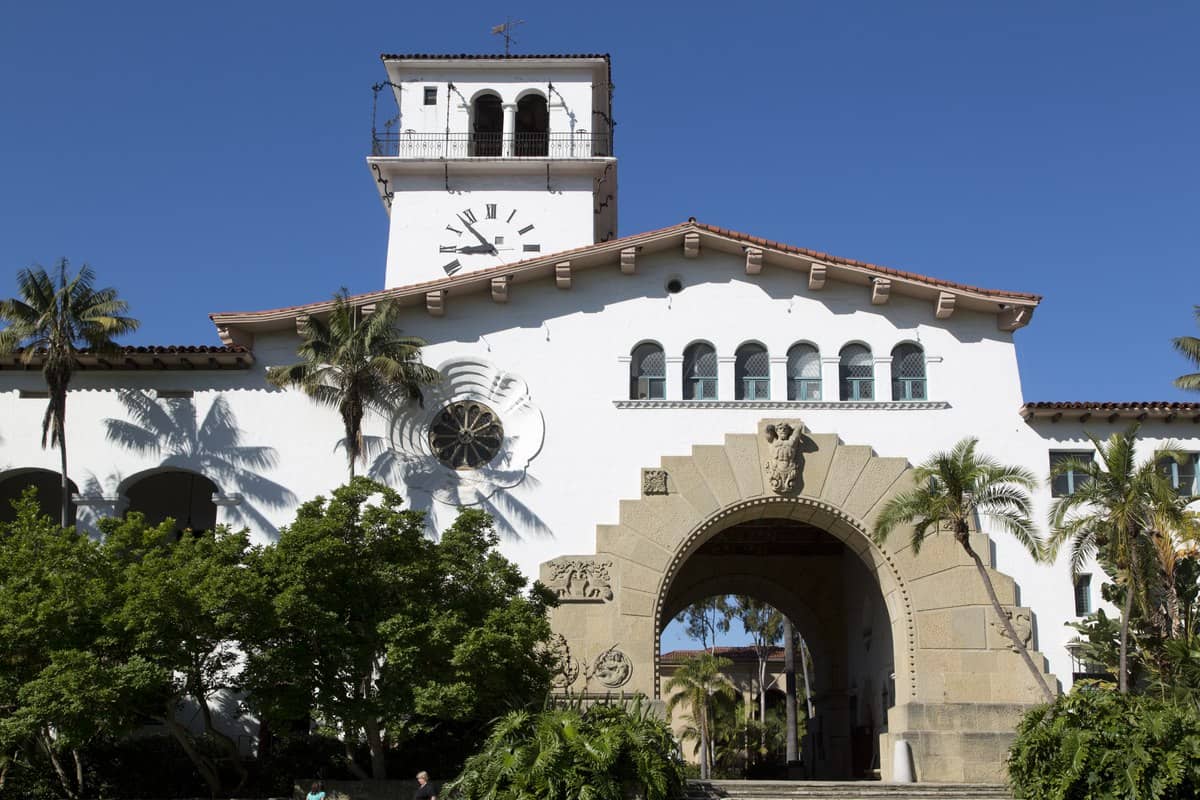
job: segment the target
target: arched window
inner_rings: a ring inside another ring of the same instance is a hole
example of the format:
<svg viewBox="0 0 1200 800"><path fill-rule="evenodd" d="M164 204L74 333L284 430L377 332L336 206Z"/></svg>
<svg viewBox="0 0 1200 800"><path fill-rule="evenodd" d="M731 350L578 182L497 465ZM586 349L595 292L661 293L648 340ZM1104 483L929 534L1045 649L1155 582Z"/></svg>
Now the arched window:
<svg viewBox="0 0 1200 800"><path fill-rule="evenodd" d="M840 400L874 400L873 358L870 349L862 345L852 344L846 346L841 350L839 368Z"/></svg>
<svg viewBox="0 0 1200 800"><path fill-rule="evenodd" d="M212 530L216 523L216 507L212 496L220 491L214 483L199 473L181 470L169 470L149 474L132 482L124 492L129 501L128 512L142 512L148 525L159 525L168 518L174 519L177 533L189 532L196 533Z"/></svg>
<svg viewBox="0 0 1200 800"><path fill-rule="evenodd" d="M12 503L20 498L25 490L31 486L36 489L38 506L42 514L49 517L57 523L61 518L61 508L62 490L60 473L42 469L27 469L11 472L0 478L0 522L10 522L16 518ZM70 502L68 510L68 524L75 524L76 506ZM68 481L68 492L73 495L78 491L73 481Z"/></svg>
<svg viewBox="0 0 1200 800"><path fill-rule="evenodd" d="M503 115L500 97L491 93L483 93L476 98L472 106L472 128L471 145L469 153L471 156L498 157L502 154Z"/></svg>
<svg viewBox="0 0 1200 800"><path fill-rule="evenodd" d="M631 360L629 397L636 400L651 399L665 399L665 356L661 347L656 343L651 342L641 344L634 348Z"/></svg>
<svg viewBox="0 0 1200 800"><path fill-rule="evenodd" d="M788 400L796 401L820 400L822 396L821 385L821 365L819 352L816 347L808 344L797 344L790 348L787 355Z"/></svg>
<svg viewBox="0 0 1200 800"><path fill-rule="evenodd" d="M691 344L684 352L683 365L683 392L685 400L715 400L717 396L717 358L713 347L705 343Z"/></svg>
<svg viewBox="0 0 1200 800"><path fill-rule="evenodd" d="M769 362L767 350L759 344L749 343L740 346L735 353L735 400L769 400Z"/></svg>
<svg viewBox="0 0 1200 800"><path fill-rule="evenodd" d="M925 361L924 353L920 346L910 343L903 343L893 348L891 369L892 377L892 400L927 400Z"/></svg>
<svg viewBox="0 0 1200 800"><path fill-rule="evenodd" d="M528 94L520 99L517 104L515 121L514 156L543 157L548 156L548 143L549 121L547 102L545 98L537 94Z"/></svg>

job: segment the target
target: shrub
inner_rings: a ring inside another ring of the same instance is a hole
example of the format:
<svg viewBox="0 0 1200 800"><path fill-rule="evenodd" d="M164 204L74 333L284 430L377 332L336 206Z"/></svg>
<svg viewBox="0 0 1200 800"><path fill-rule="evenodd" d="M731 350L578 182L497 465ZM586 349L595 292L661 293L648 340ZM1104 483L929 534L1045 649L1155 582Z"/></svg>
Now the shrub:
<svg viewBox="0 0 1200 800"><path fill-rule="evenodd" d="M1008 756L1008 774L1016 797L1028 800L1120 800L1127 798L1142 800L1178 800L1200 796L1200 715L1192 708L1142 696L1131 696L1093 687L1082 687L1026 714L1018 727L1016 740Z"/></svg>
<svg viewBox="0 0 1200 800"><path fill-rule="evenodd" d="M468 759L460 776L446 786L446 795L455 800L622 800L631 796L648 800L672 800L682 796L685 784L684 768L669 727L646 706L637 701L631 706L598 703L582 711L579 707L554 708L535 713L516 711L500 719L480 752Z"/></svg>

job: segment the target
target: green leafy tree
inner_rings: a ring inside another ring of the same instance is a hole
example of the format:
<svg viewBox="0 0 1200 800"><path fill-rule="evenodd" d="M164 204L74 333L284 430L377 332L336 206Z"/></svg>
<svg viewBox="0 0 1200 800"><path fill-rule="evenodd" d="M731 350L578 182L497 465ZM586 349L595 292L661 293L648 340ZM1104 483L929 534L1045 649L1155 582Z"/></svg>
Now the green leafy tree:
<svg viewBox="0 0 1200 800"><path fill-rule="evenodd" d="M712 762L712 727L715 698L732 698L735 693L734 687L723 671L733 665L729 659L718 657L706 652L688 658L681 662L664 688L667 696L667 712L669 717L679 706L686 706L690 711L699 735L700 771L701 780L711 778Z"/></svg>
<svg viewBox="0 0 1200 800"><path fill-rule="evenodd" d="M106 630L106 615L117 583L97 543L42 516L32 488L15 504L15 520L0 527L0 640L5 644L0 661L0 751L5 755L2 772L15 760L28 764L47 764L62 794L69 798L87 796L85 753L87 746L125 733L137 723L136 710L155 686L156 673L152 665L130 654Z"/></svg>
<svg viewBox="0 0 1200 800"><path fill-rule="evenodd" d="M69 521L70 493L67 465L66 420L67 392L82 349L102 354L118 349L113 338L137 330L138 321L126 316L128 307L113 288L94 289L95 273L85 264L75 276L68 276L69 263L62 259L53 278L42 266L19 270L17 277L19 296L0 301L0 320L8 324L0 333L0 354L9 355L18 353L26 364L40 359L50 398L42 423L42 446L58 447L60 453L61 495L61 526L66 527Z"/></svg>
<svg viewBox="0 0 1200 800"><path fill-rule="evenodd" d="M112 607L107 620L113 638L122 643L131 657L156 668L159 680L154 698L140 709L149 717L159 721L188 757L214 796L227 788L222 767L237 776L231 791L240 791L248 777L235 742L215 724L210 703L237 690L242 673L238 645L262 601L258 576L249 568L251 549L246 531L233 532L221 526L210 532L177 534L174 519L149 527L140 513L130 513L125 519L102 519L103 549L116 577ZM196 708L204 735L196 737L178 720L180 710L190 706Z"/></svg>
<svg viewBox="0 0 1200 800"><path fill-rule="evenodd" d="M1038 707L1023 717L1008 759L1008 774L1015 796L1032 800L1071 800L1089 798L1120 800L1183 800L1200 796L1200 715L1193 708L1163 702L1155 698L1088 688L1077 688L1052 703Z"/></svg>
<svg viewBox="0 0 1200 800"><path fill-rule="evenodd" d="M327 320L312 315L306 318L301 343L297 352L302 361L293 365L269 367L267 380L277 387L296 386L319 404L337 409L343 424L350 477L354 478L356 461L365 456L362 422L366 412L371 409L388 415L403 402L422 399L421 387L439 382L441 374L421 363L420 352L425 343L421 338L401 336L397 329L400 307L389 300L377 301L373 313L367 314L350 302L346 289L342 289L335 296Z"/></svg>
<svg viewBox="0 0 1200 800"><path fill-rule="evenodd" d="M710 652L716 647L716 634L728 632L730 626L731 610L731 597L727 595L719 595L706 598L691 604L676 615L675 621L682 624L688 637L701 643L702 647Z"/></svg>
<svg viewBox="0 0 1200 800"><path fill-rule="evenodd" d="M1173 339L1173 344L1176 350L1182 354L1200 370L1200 338L1192 336L1182 336ZM1175 379L1175 385L1183 389L1200 390L1200 371L1183 375ZM1194 310L1197 322L1200 322L1200 306L1195 306Z"/></svg>
<svg viewBox="0 0 1200 800"><path fill-rule="evenodd" d="M538 583L528 594L520 570L495 551L498 539L486 514L466 510L436 543L426 537L423 515L402 509L398 493L360 476L331 494L302 505L293 524L281 530L278 544L262 552L260 568L272 598L247 646L247 684L255 703L276 718L295 719L312 715L327 730L342 739L349 767L359 778L386 778L386 752L447 722L482 727L502 712L540 702L548 690L554 657L545 645L551 635L546 611L555 598ZM355 751L364 741L370 754L370 772L355 761Z"/></svg>
<svg viewBox="0 0 1200 800"><path fill-rule="evenodd" d="M776 645L781 641L784 630L784 616L772 606L749 596L739 594L728 607L728 618L739 620L745 633L751 637L751 645L757 658L757 684L759 700L760 748L766 748L767 692L766 675L769 659Z"/></svg>
<svg viewBox="0 0 1200 800"><path fill-rule="evenodd" d="M1119 649L1118 684L1121 694L1129 691L1129 634L1135 596L1145 591L1144 569L1154 557L1152 549L1153 532L1161 525L1184 524L1183 510L1176 493L1157 467L1157 462L1164 457L1182 457L1175 450L1161 449L1148 460L1139 463L1136 456L1137 424L1122 432L1113 433L1105 442L1089 435L1100 461L1068 459L1057 464L1052 472L1052 478L1071 470L1082 477L1074 493L1054 500L1050 513L1051 534L1047 552L1052 558L1065 544L1070 546L1070 561L1073 575L1097 556L1113 565L1124 590Z"/></svg>
<svg viewBox="0 0 1200 800"><path fill-rule="evenodd" d="M912 525L910 542L914 554L918 554L926 537L942 528L948 529L973 562L997 617L1003 625L1010 641L1022 658L1048 701L1055 696L1000 603L987 568L970 542L971 521L979 514L987 515L1001 528L1013 536L1035 560L1041 560L1043 547L1030 516L1031 506L1029 491L1038 484L1033 475L1021 467L1005 465L977 451L978 439L965 437L949 451L938 452L913 470L916 487L889 500L877 519L873 538L882 544L898 525Z"/></svg>
<svg viewBox="0 0 1200 800"><path fill-rule="evenodd" d="M445 787L444 794L454 800L620 800L631 797L642 797L646 800L675 800L685 794L684 770L669 728L653 712L652 707L636 702L630 707L597 703L582 711L578 706L546 709L540 712L514 711L499 719L480 752L468 759L460 775Z"/></svg>

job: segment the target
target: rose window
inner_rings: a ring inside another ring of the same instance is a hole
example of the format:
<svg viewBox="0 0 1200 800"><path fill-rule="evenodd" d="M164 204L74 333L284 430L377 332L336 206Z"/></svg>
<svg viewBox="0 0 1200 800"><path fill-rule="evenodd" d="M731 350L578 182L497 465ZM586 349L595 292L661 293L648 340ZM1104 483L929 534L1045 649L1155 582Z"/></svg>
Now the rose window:
<svg viewBox="0 0 1200 800"><path fill-rule="evenodd" d="M471 400L452 403L444 407L431 422L429 429L429 444L435 456L444 464L456 470L477 469L491 462L499 452L504 439L503 427L497 414L485 404Z"/></svg>

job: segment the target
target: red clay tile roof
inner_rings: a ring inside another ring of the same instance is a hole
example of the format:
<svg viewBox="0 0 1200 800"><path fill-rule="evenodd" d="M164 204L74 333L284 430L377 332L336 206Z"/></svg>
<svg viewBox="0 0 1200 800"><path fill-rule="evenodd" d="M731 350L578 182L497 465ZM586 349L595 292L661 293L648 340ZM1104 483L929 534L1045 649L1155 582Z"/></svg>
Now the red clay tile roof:
<svg viewBox="0 0 1200 800"><path fill-rule="evenodd" d="M1106 417L1111 422L1120 419L1144 419L1149 418L1171 420L1183 417L1200 423L1200 402L1156 401L1126 401L1122 402L1104 401L1097 402L1079 401L1026 402L1020 409L1021 416L1027 420L1035 417L1055 421L1065 416L1085 422L1094 417Z"/></svg>
<svg viewBox="0 0 1200 800"><path fill-rule="evenodd" d="M1028 299L1040 302L1044 298L1040 295L1020 292L989 289L930 277L924 275L848 258L837 256L823 252L795 246L719 227L697 222L696 227L724 236L771 249L794 253L829 262L864 268L884 274L938 286L973 292L986 295Z"/></svg>
<svg viewBox="0 0 1200 800"><path fill-rule="evenodd" d="M254 362L253 353L242 345L222 346L198 345L137 345L120 347L115 353L98 354L86 349L79 352L79 365L83 370L174 369L210 369L247 368ZM0 359L0 370L23 370L36 368L41 365L45 350L38 350L27 364L23 359L20 351Z"/></svg>
<svg viewBox="0 0 1200 800"><path fill-rule="evenodd" d="M936 288L944 288L1000 299L1010 299L1025 305L1037 305L1043 298L1037 294L982 288L829 254L823 252L781 243L721 227L690 220L684 223L556 253L543 254L526 260L473 271L450 277L350 296L350 301L357 306L382 299L418 295L435 289L451 289L464 284L480 282L489 277L515 274L527 269L541 267L599 250L618 251L625 247L638 245L647 240L658 239L672 234L698 230L775 251L797 255L895 277ZM265 319L293 313L317 313L332 307L332 301L324 300L306 304L256 311L215 312L208 316L217 324L243 324L255 318Z"/></svg>
<svg viewBox="0 0 1200 800"><path fill-rule="evenodd" d="M383 53L380 57L383 61L392 60L520 60L543 59L603 59L607 62L610 58L609 54L474 54L469 53L449 54L430 54L426 53L394 54Z"/></svg>
<svg viewBox="0 0 1200 800"><path fill-rule="evenodd" d="M757 654L753 646L719 646L712 649L713 654L736 662L757 661ZM701 649L683 649L670 651L661 655L659 660L665 663L678 663L689 657L695 656L709 651ZM783 647L773 647L768 658L774 660L782 660L784 656Z"/></svg>

